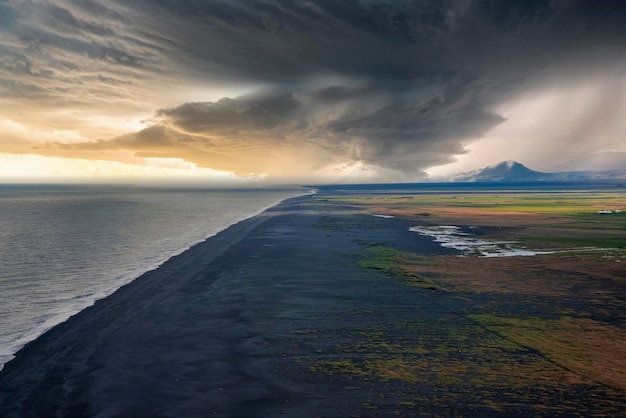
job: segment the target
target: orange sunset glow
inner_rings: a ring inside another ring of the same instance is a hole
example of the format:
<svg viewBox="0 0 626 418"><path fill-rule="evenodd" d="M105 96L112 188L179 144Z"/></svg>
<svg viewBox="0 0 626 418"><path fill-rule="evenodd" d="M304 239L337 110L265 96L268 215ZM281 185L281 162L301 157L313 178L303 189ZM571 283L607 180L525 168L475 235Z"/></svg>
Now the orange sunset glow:
<svg viewBox="0 0 626 418"><path fill-rule="evenodd" d="M170 3L53 1L11 1L0 4L0 148L2 181L184 181L231 184L315 182L420 181L480 167L505 159L515 159L542 171L616 169L626 166L625 121L626 63L621 8L612 4L588 10L583 6L533 5L519 2L499 17L497 8L480 10L468 6L399 4L370 15L369 2L335 8L311 4L269 5L261 10L249 2L209 2L194 9ZM406 22L405 26L393 26L394 18Z"/></svg>

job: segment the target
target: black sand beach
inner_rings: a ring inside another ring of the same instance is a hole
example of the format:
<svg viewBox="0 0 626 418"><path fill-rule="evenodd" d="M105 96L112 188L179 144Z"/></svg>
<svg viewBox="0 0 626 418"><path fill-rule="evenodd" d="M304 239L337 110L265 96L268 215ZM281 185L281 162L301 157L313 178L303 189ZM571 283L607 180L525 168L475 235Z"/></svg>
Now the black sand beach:
<svg viewBox="0 0 626 418"><path fill-rule="evenodd" d="M183 253L53 329L21 350L0 374L0 417L231 417L480 416L589 416L600 410L605 417L626 411L624 391L595 382L567 382L568 372L533 350L513 345L484 346L485 338L501 338L464 314L469 307L496 304L520 310L515 295L462 295L432 287L408 287L384 273L358 263L369 247L383 245L423 255L438 254L444 251L429 239L408 231L408 222L353 212L351 207L319 204L312 196L291 199L255 217L238 224ZM509 365L521 366L539 363L546 374L563 374L562 384L555 385L532 373L512 386L507 379ZM535 305L533 315L556 301L543 300Z"/></svg>

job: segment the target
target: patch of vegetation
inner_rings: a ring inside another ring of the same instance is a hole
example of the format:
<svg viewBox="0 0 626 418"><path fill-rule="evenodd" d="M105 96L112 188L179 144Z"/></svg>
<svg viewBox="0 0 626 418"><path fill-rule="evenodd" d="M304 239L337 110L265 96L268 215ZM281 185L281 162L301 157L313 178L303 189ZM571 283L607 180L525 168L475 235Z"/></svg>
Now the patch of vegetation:
<svg viewBox="0 0 626 418"><path fill-rule="evenodd" d="M309 371L314 372L319 372L327 374L338 374L362 377L367 377L370 373L351 360L345 359L341 360L328 360L319 362L309 367Z"/></svg>
<svg viewBox="0 0 626 418"><path fill-rule="evenodd" d="M397 259L398 251L382 245L375 245L370 247L366 250L365 259L359 261L358 263L361 267L379 270L388 273L394 273L398 270Z"/></svg>
<svg viewBox="0 0 626 418"><path fill-rule="evenodd" d="M560 236L543 236L541 237L525 237L523 241L530 242L552 243L560 245L582 247L611 248L624 248L626 245L626 239L622 237L593 236L589 237L581 236L570 237Z"/></svg>
<svg viewBox="0 0 626 418"><path fill-rule="evenodd" d="M330 376L346 385L376 387L377 382L384 382L389 398L369 399L368 405L377 405L387 411L393 405L413 408L417 405L426 405L430 408L438 404L454 403L454 398L479 400L488 408L504 414L517 408L535 404L545 406L547 414L552 413L569 415L561 404L555 403L556 393L592 383L588 376L574 373L536 350L517 343L486 326L494 321L513 327L527 325L544 330L545 324L541 318L511 318L492 315L476 315L480 323L468 323L449 317L422 319L417 318L407 321L381 322L377 326L341 331L341 342L335 346L329 346L316 358L308 357L307 362L308 372ZM601 402L603 416L611 416L613 404L609 397ZM615 409L623 408L622 390L614 389L616 394ZM444 395L435 398L423 392L424 387L428 394L432 391ZM585 386L593 391L598 385ZM427 344L421 348L416 343Z"/></svg>
<svg viewBox="0 0 626 418"><path fill-rule="evenodd" d="M479 194L453 194L449 193L438 195L419 195L409 196L403 195L363 196L345 196L331 198L333 202L373 208L382 207L390 209L423 208L472 208L488 210L499 212L521 212L555 214L567 216L575 216L600 218L601 221L616 222L626 222L626 212L618 213L606 216L597 214L597 210L608 209L623 209L626 205L623 193L600 193L570 192L572 193L508 194L491 193Z"/></svg>
<svg viewBox="0 0 626 418"><path fill-rule="evenodd" d="M521 318L497 316L489 314L468 315L491 330L521 345L538 351L547 358L567 370L572 371L578 375L606 385L626 390L626 361L623 356L623 343L626 339L626 332L614 327L602 324L587 318L577 318L566 316L556 320L551 320L532 317Z"/></svg>
<svg viewBox="0 0 626 418"><path fill-rule="evenodd" d="M410 253L401 251L382 245L373 245L366 249L363 255L363 259L358 261L360 267L377 270L383 272L389 277L397 279L404 285L439 291L445 291L446 289L436 284L430 279L410 271L406 267L410 265L419 263L419 258Z"/></svg>
<svg viewBox="0 0 626 418"><path fill-rule="evenodd" d="M598 208L597 207L592 210L578 213L573 216L573 218L580 222L589 223L608 229L619 228L624 228L626 225L626 212L607 214L606 215L597 213Z"/></svg>

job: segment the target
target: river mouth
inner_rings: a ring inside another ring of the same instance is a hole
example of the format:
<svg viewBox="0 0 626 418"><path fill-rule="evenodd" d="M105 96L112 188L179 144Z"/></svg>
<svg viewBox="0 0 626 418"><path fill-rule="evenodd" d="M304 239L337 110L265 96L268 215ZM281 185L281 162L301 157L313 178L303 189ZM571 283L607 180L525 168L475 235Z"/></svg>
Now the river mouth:
<svg viewBox="0 0 626 418"><path fill-rule="evenodd" d="M443 247L457 250L461 252L460 256L500 257L523 256L530 256L553 253L553 251L539 251L519 248L518 243L514 241L504 241L481 239L470 233L464 232L464 228L453 225L439 225L437 226L412 226L409 230L432 238Z"/></svg>

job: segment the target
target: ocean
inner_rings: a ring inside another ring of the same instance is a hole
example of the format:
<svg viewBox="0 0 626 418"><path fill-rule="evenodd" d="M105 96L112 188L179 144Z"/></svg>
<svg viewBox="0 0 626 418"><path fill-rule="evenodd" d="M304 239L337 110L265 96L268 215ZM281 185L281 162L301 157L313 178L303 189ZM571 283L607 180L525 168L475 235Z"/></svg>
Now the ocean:
<svg viewBox="0 0 626 418"><path fill-rule="evenodd" d="M305 189L264 189L230 190L168 189L113 186L64 186L3 185L0 191L0 369L23 345L147 271L154 269L167 260L233 224L259 213L286 198L306 193Z"/></svg>

